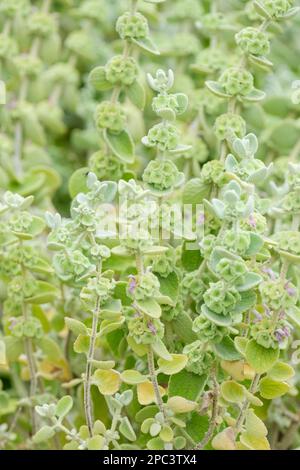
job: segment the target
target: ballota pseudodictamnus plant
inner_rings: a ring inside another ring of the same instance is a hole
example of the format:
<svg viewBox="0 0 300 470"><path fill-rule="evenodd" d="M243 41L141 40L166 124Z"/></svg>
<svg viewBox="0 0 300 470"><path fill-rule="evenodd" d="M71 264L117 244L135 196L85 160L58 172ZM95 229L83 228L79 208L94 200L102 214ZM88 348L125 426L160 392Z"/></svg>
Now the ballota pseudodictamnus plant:
<svg viewBox="0 0 300 470"><path fill-rule="evenodd" d="M7 89L0 112L0 290L1 312L0 349L0 449L139 449L256 450L300 448L298 353L299 346L300 166L297 39L300 27L297 4L291 0L173 0L115 0L108 2L97 0L1 0L0 5L0 78Z"/></svg>

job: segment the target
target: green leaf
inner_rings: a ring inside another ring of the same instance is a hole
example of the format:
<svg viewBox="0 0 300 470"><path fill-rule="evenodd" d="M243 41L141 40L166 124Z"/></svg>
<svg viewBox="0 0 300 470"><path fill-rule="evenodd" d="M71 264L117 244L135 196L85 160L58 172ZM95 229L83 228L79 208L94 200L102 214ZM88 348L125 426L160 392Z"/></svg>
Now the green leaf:
<svg viewBox="0 0 300 470"><path fill-rule="evenodd" d="M231 95L225 92L223 88L218 82L212 81L206 81L205 84L209 91L213 92L212 93L220 98L231 98Z"/></svg>
<svg viewBox="0 0 300 470"><path fill-rule="evenodd" d="M150 52L156 55L160 55L160 53L157 48L156 46L151 39L152 38L146 37L145 38L137 39L133 39L133 42L140 47L148 52Z"/></svg>
<svg viewBox="0 0 300 470"><path fill-rule="evenodd" d="M285 20L288 19L289 19L296 15L300 12L300 8L299 6L295 6L297 7L290 8L287 13L283 14L281 18Z"/></svg>
<svg viewBox="0 0 300 470"><path fill-rule="evenodd" d="M93 379L94 383L98 386L100 393L104 395L113 395L119 390L121 383L121 378L119 373L113 369L105 370L97 369L94 374Z"/></svg>
<svg viewBox="0 0 300 470"><path fill-rule="evenodd" d="M202 204L203 200L209 198L210 193L211 189L211 185L203 183L200 178L193 178L186 183L184 187L182 198L183 204Z"/></svg>
<svg viewBox="0 0 300 470"><path fill-rule="evenodd" d="M250 93L245 96L242 97L243 101L254 102L262 101L266 96L265 92L262 91L257 89L253 89Z"/></svg>
<svg viewBox="0 0 300 470"><path fill-rule="evenodd" d="M132 138L126 130L124 130L117 134L108 131L104 132L104 138L107 144L110 148L113 153L124 162L130 164L134 162L135 153L134 144Z"/></svg>
<svg viewBox="0 0 300 470"><path fill-rule="evenodd" d="M67 415L72 408L73 406L73 400L71 396L67 395L66 395L59 400L56 406L56 410L55 413L57 417L61 420Z"/></svg>
<svg viewBox="0 0 300 470"><path fill-rule="evenodd" d="M187 362L187 356L183 354L171 354L172 359L170 361L160 358L158 360L159 371L167 375L174 375L180 372L185 366Z"/></svg>
<svg viewBox="0 0 300 470"><path fill-rule="evenodd" d="M192 411L197 407L197 403L180 396L173 396L168 399L167 405L171 410L175 412L175 414L180 413L188 413Z"/></svg>
<svg viewBox="0 0 300 470"><path fill-rule="evenodd" d="M37 304L43 304L52 302L58 298L59 298L59 290L54 286L46 282L42 281L36 281L35 286L35 292L33 296L31 297L26 298L26 303Z"/></svg>
<svg viewBox="0 0 300 470"><path fill-rule="evenodd" d="M87 440L87 449L90 450L102 450L105 444L105 440L103 436L99 435L97 435L92 437Z"/></svg>
<svg viewBox="0 0 300 470"><path fill-rule="evenodd" d="M136 441L136 435L130 422L128 418L129 417L123 417L119 426L119 432L127 439L132 442Z"/></svg>
<svg viewBox="0 0 300 470"><path fill-rule="evenodd" d="M81 353L85 353L86 355L89 349L90 341L90 339L88 335L82 335L80 334L75 341L73 345L73 348L76 353L80 354Z"/></svg>
<svg viewBox="0 0 300 470"><path fill-rule="evenodd" d="M154 342L150 344L153 350L159 357L168 361L170 361L172 360L172 356L171 355L168 351L164 344L160 338L156 338Z"/></svg>
<svg viewBox="0 0 300 470"><path fill-rule="evenodd" d="M23 340L12 336L5 336L4 339L6 350L6 357L9 363L17 361L21 353L22 354L24 350L24 344Z"/></svg>
<svg viewBox="0 0 300 470"><path fill-rule="evenodd" d="M258 253L260 251L264 244L264 241L262 237L256 233L250 232L250 244L246 252L246 256L249 257L251 257Z"/></svg>
<svg viewBox="0 0 300 470"><path fill-rule="evenodd" d="M151 317L152 318L160 318L161 314L161 309L160 305L153 299L149 298L148 299L137 301L136 304L139 310L143 313Z"/></svg>
<svg viewBox="0 0 300 470"><path fill-rule="evenodd" d="M135 419L136 423L141 424L147 419L152 418L156 415L159 410L158 406L156 405L148 405L150 406L146 406L137 412Z"/></svg>
<svg viewBox="0 0 300 470"><path fill-rule="evenodd" d="M287 314L290 320L292 320L299 328L300 326L300 309L297 307L292 307L294 308L287 309Z"/></svg>
<svg viewBox="0 0 300 470"><path fill-rule="evenodd" d="M245 291L245 292L241 292L241 299L237 305L235 311L237 313L243 313L255 306L257 299L257 297L254 291Z"/></svg>
<svg viewBox="0 0 300 470"><path fill-rule="evenodd" d="M243 281L244 281L242 285L238 285L236 289L240 292L250 291L249 290L254 288L262 282L262 277L259 275L253 272L249 272L245 274Z"/></svg>
<svg viewBox="0 0 300 470"><path fill-rule="evenodd" d="M237 350L242 356L245 356L246 348L249 340L247 338L243 337L235 337L234 339L234 343Z"/></svg>
<svg viewBox="0 0 300 470"><path fill-rule="evenodd" d="M156 255L158 256L163 254L167 252L168 251L168 247L162 246L157 245L156 247L155 245L150 247L142 249L142 253L145 255L155 256Z"/></svg>
<svg viewBox="0 0 300 470"><path fill-rule="evenodd" d="M152 450L164 450L164 444L163 440L158 437L157 437L150 439L147 443L147 449Z"/></svg>
<svg viewBox="0 0 300 470"><path fill-rule="evenodd" d="M267 436L268 432L267 428L266 427L262 420L256 416L256 415L252 409L249 409L246 414L246 423L245 421L246 429L248 435L252 435L258 437L263 437Z"/></svg>
<svg viewBox="0 0 300 470"><path fill-rule="evenodd" d="M63 354L58 344L52 338L48 337L44 337L36 341L37 346L38 345L45 355L50 361L56 362L64 358Z"/></svg>
<svg viewBox="0 0 300 470"><path fill-rule="evenodd" d="M207 415L201 416L196 412L192 412L191 414L191 418L187 423L186 427L186 431L193 440L195 443L199 443L204 437L209 427L209 419Z"/></svg>
<svg viewBox="0 0 300 470"><path fill-rule="evenodd" d="M81 322L80 321L69 317L65 317L65 321L66 325L73 333L77 335L81 334L86 335L88 334L88 330L86 326Z"/></svg>
<svg viewBox="0 0 300 470"><path fill-rule="evenodd" d="M36 434L32 437L33 442L36 444L46 441L50 439L55 435L55 431L54 428L47 425L44 425L43 427L39 429Z"/></svg>
<svg viewBox="0 0 300 470"><path fill-rule="evenodd" d="M128 345L133 351L135 353L139 356L141 357L147 354L148 350L148 349L147 345L141 344L136 343L132 336L128 335L127 338Z"/></svg>
<svg viewBox="0 0 300 470"><path fill-rule="evenodd" d="M170 377L168 389L168 397L176 396L180 396L185 398L189 400L196 401L199 397L203 390L207 381L207 375L200 376L185 370L183 370L177 374Z"/></svg>
<svg viewBox="0 0 300 470"><path fill-rule="evenodd" d="M273 65L273 63L265 57L252 55L250 53L249 58L250 62L251 62L257 66L265 71L266 70L270 71L268 70L272 69Z"/></svg>
<svg viewBox="0 0 300 470"><path fill-rule="evenodd" d="M75 171L71 176L69 180L68 187L69 193L72 199L73 199L80 193L87 193L89 190L87 186L87 176L89 172L90 171L88 167L84 167Z"/></svg>
<svg viewBox="0 0 300 470"><path fill-rule="evenodd" d="M179 288L179 283L177 274L175 272L171 272L167 277L163 277L157 274L158 275L156 275L160 283L160 290L161 294L168 297L172 300L172 304L175 305L177 301Z"/></svg>
<svg viewBox="0 0 300 470"><path fill-rule="evenodd" d="M5 392L0 390L0 416L9 406L9 397L8 393Z"/></svg>
<svg viewBox="0 0 300 470"><path fill-rule="evenodd" d="M176 93L175 96L177 101L178 107L177 114L182 114L187 110L189 99L188 101L188 96L184 93Z"/></svg>
<svg viewBox="0 0 300 470"><path fill-rule="evenodd" d="M47 261L41 258L35 258L31 263L30 261L29 267L30 271L35 273L44 274L51 274L55 271L54 270Z"/></svg>
<svg viewBox="0 0 300 470"><path fill-rule="evenodd" d="M232 380L229 381L223 382L221 386L221 393L224 399L229 402L232 403L242 403L245 397L245 387Z"/></svg>
<svg viewBox="0 0 300 470"><path fill-rule="evenodd" d="M236 349L234 341L228 336L227 336L223 338L221 342L214 345L214 347L216 355L220 357L221 359L229 361L233 361L240 360L242 356L241 355Z"/></svg>
<svg viewBox="0 0 300 470"><path fill-rule="evenodd" d="M184 340L183 341L188 344L193 342L197 340L197 338L198 338L196 334L193 330L193 323L190 317L187 313L182 311L177 315L175 319L171 322L173 330L180 340Z"/></svg>
<svg viewBox="0 0 300 470"><path fill-rule="evenodd" d="M219 326L223 326L227 327L235 323L240 323L242 319L242 316L240 315L233 318L228 314L229 315L221 315L216 313L212 311L204 304L201 307L201 311L206 318L207 318L214 323Z"/></svg>
<svg viewBox="0 0 300 470"><path fill-rule="evenodd" d="M133 84L126 88L127 94L128 97L133 104L138 108L142 110L144 109L146 101L146 96L144 87L139 81L135 81Z"/></svg>
<svg viewBox="0 0 300 470"><path fill-rule="evenodd" d="M175 121L176 119L176 115L174 110L170 108L163 108L158 111L157 110L157 115L163 120L171 121Z"/></svg>
<svg viewBox="0 0 300 470"><path fill-rule="evenodd" d="M256 1L254 1L254 7L258 14L265 18L270 20L271 18L268 12L261 3L262 2Z"/></svg>
<svg viewBox="0 0 300 470"><path fill-rule="evenodd" d="M6 346L5 341L0 339L0 366L5 365L6 365Z"/></svg>
<svg viewBox="0 0 300 470"><path fill-rule="evenodd" d="M119 329L123 325L125 321L125 317L119 317L121 318L117 321L113 320L114 321L107 320L103 320L100 327L100 331L98 334L99 337L102 337L109 333L113 332L115 330Z"/></svg>
<svg viewBox="0 0 300 470"><path fill-rule="evenodd" d="M200 265L202 260L201 256L200 249L190 249L191 242L185 242L183 245L181 259L182 264L184 268L185 269L190 272L195 270L199 268Z"/></svg>
<svg viewBox="0 0 300 470"><path fill-rule="evenodd" d="M132 300L127 294L127 289L128 285L127 282L123 281L116 282L116 283L114 291L114 296L116 299L120 299L121 302L123 306L128 306L132 304Z"/></svg>
<svg viewBox="0 0 300 470"><path fill-rule="evenodd" d="M260 382L259 387L260 394L263 398L271 400L275 398L277 398L283 395L289 391L290 387L288 383L284 382L280 382L276 380L272 380L272 379L268 377L264 377Z"/></svg>
<svg viewBox="0 0 300 470"><path fill-rule="evenodd" d="M114 86L106 79L105 67L101 66L98 66L91 71L88 78L88 82L95 90L100 91L105 91L110 89Z"/></svg>
<svg viewBox="0 0 300 470"><path fill-rule="evenodd" d="M145 382L147 379L147 377L143 376L139 371L135 370L125 370L125 371L121 373L121 377L122 381L128 384L133 385Z"/></svg>
<svg viewBox="0 0 300 470"><path fill-rule="evenodd" d="M115 318L120 317L122 309L122 305L121 300L116 298L117 299L111 299L105 303L103 305L101 309L101 317L104 319L110 320L114 320Z"/></svg>
<svg viewBox="0 0 300 470"><path fill-rule="evenodd" d="M294 376L295 374L293 367L286 363L278 361L268 372L268 377L276 381L282 381L288 380Z"/></svg>
<svg viewBox="0 0 300 470"><path fill-rule="evenodd" d="M257 373L261 374L271 369L274 364L277 360L279 356L279 349L274 349L270 348L270 349L265 348L257 343L254 339L249 341L246 347L246 358L248 362L254 369Z"/></svg>
<svg viewBox="0 0 300 470"><path fill-rule="evenodd" d="M165 2L167 0L143 0L148 3L157 4Z"/></svg>

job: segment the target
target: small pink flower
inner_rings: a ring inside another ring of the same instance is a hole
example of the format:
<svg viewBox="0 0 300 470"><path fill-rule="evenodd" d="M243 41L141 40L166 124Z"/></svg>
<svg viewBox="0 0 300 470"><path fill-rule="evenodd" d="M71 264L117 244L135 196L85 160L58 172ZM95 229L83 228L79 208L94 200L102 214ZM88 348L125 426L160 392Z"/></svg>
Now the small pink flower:
<svg viewBox="0 0 300 470"><path fill-rule="evenodd" d="M256 228L256 224L257 225L253 214L252 213L249 217L248 222L249 220L249 224L252 228Z"/></svg>
<svg viewBox="0 0 300 470"><path fill-rule="evenodd" d="M284 287L289 296L295 296L296 294L296 290L292 287L290 286L289 282L287 282Z"/></svg>
<svg viewBox="0 0 300 470"><path fill-rule="evenodd" d="M147 326L148 326L149 329L153 335L156 335L157 331L152 322L148 322Z"/></svg>
<svg viewBox="0 0 300 470"><path fill-rule="evenodd" d="M130 278L129 283L129 287L128 289L130 294L133 294L135 289L137 285L136 279L135 276L131 275L128 277Z"/></svg>

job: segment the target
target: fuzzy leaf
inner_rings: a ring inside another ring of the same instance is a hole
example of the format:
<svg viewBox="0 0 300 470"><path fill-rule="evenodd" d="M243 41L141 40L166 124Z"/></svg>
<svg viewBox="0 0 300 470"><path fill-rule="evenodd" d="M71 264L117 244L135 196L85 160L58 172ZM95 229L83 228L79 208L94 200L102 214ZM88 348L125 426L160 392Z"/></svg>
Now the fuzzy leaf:
<svg viewBox="0 0 300 470"><path fill-rule="evenodd" d="M88 330L86 326L81 322L80 321L69 317L65 317L65 322L67 326L73 333L77 335L81 334L86 335L88 334Z"/></svg>
<svg viewBox="0 0 300 470"><path fill-rule="evenodd" d="M282 381L288 380L294 376L295 374L293 367L286 363L280 362L278 362L274 364L274 365L268 372L268 377L276 381Z"/></svg>
<svg viewBox="0 0 300 470"><path fill-rule="evenodd" d="M54 428L47 425L44 425L43 427L39 429L36 434L32 437L32 439L35 444L40 444L38 443L44 442L52 438L55 434Z"/></svg>
<svg viewBox="0 0 300 470"><path fill-rule="evenodd" d="M113 395L119 390L121 383L121 378L119 373L113 369L105 370L97 369L94 374L93 379L94 383L98 386L100 393L104 395Z"/></svg>
<svg viewBox="0 0 300 470"><path fill-rule="evenodd" d="M113 86L106 78L105 68L102 66L98 66L91 71L88 78L88 82L95 90L100 91L106 91L112 88Z"/></svg>
<svg viewBox="0 0 300 470"><path fill-rule="evenodd" d="M257 373L262 373L266 372L271 369L274 364L277 360L279 356L279 349L267 349L260 345L253 339L247 344L245 354L246 354L246 358L250 365L254 368Z"/></svg>
<svg viewBox="0 0 300 470"><path fill-rule="evenodd" d="M150 381L146 381L137 385L137 392L138 402L142 405L148 405L152 403L155 403L156 401L155 393L153 385ZM165 395L165 389L159 385L159 389L161 396Z"/></svg>
<svg viewBox="0 0 300 470"><path fill-rule="evenodd" d="M152 38L146 37L145 38L137 39L133 39L133 42L144 50L151 53L156 55L160 55L160 53L157 48L156 46L151 39Z"/></svg>
<svg viewBox="0 0 300 470"><path fill-rule="evenodd" d="M179 413L187 413L194 410L197 406L197 403L193 401L187 400L187 399L180 396L174 396L169 398L167 403L168 407L176 414Z"/></svg>
<svg viewBox="0 0 300 470"><path fill-rule="evenodd" d="M221 391L223 398L227 401L231 403L240 403L244 400L245 396L245 389L243 386L232 380L224 382L223 382L221 386Z"/></svg>
<svg viewBox="0 0 300 470"><path fill-rule="evenodd" d="M146 381L146 377L142 375L139 371L135 370L125 370L125 371L121 373L121 377L122 381L128 384L133 385L145 382Z"/></svg>
<svg viewBox="0 0 300 470"><path fill-rule="evenodd" d="M133 140L129 133L125 130L124 130L117 134L107 131L104 133L104 137L107 144L110 148L113 153L124 162L130 164L134 162L135 153L134 144Z"/></svg>
<svg viewBox="0 0 300 470"><path fill-rule="evenodd" d="M286 382L280 382L276 380L272 380L272 379L268 377L264 377L260 382L259 389L260 393L263 398L271 400L275 398L277 398L283 395L289 391L290 387Z"/></svg>
<svg viewBox="0 0 300 470"><path fill-rule="evenodd" d="M241 359L241 355L240 354L236 349L234 341L228 336L227 336L223 338L221 342L214 345L214 348L217 355L218 356L222 359L229 361L235 361Z"/></svg>
<svg viewBox="0 0 300 470"><path fill-rule="evenodd" d="M138 81L136 81L126 89L128 98L129 98L132 103L138 108L142 110L144 109L146 101L146 96L144 86Z"/></svg>
<svg viewBox="0 0 300 470"><path fill-rule="evenodd" d="M168 393L169 397L176 396L180 396L185 398L189 400L196 401L199 397L203 390L207 381L207 376L205 375L200 376L185 370L183 370L177 374L170 377L168 389Z"/></svg>
<svg viewBox="0 0 300 470"><path fill-rule="evenodd" d="M158 359L158 365L161 372L167 375L174 375L180 372L185 366L187 362L187 356L183 354L171 354L172 359L169 361L166 360L161 358Z"/></svg>
<svg viewBox="0 0 300 470"><path fill-rule="evenodd" d="M57 404L55 413L58 418L63 419L69 412L72 408L73 404L73 400L72 397L67 395L67 396L62 397Z"/></svg>

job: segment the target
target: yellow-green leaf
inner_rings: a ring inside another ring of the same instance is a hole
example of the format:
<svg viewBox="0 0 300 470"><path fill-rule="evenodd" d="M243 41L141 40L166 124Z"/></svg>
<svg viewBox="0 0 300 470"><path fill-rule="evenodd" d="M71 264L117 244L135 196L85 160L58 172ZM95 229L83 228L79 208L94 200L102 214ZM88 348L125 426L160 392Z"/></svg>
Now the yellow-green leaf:
<svg viewBox="0 0 300 470"><path fill-rule="evenodd" d="M260 374L266 372L271 369L274 364L277 360L279 356L279 349L265 348L257 343L253 338L247 345L245 350L246 358L250 365L254 368L256 372Z"/></svg>
<svg viewBox="0 0 300 470"><path fill-rule="evenodd" d="M158 363L160 371L167 375L173 375L179 373L185 366L187 362L187 356L183 354L171 354L172 360L168 361L162 358L158 358Z"/></svg>
<svg viewBox="0 0 300 470"><path fill-rule="evenodd" d="M152 403L156 403L156 398L154 389L153 385L150 381L146 381L137 385L137 394L138 400L141 405L148 405ZM159 387L160 394L162 397L166 393L164 388L160 386Z"/></svg>
<svg viewBox="0 0 300 470"><path fill-rule="evenodd" d="M99 369L94 372L93 379L94 383L98 386L100 393L104 395L112 395L116 393L119 389L121 384L121 379L120 374L116 371L112 369L108 370L103 370Z"/></svg>
<svg viewBox="0 0 300 470"><path fill-rule="evenodd" d="M167 404L170 409L176 413L185 413L193 411L197 407L197 403L193 401L191 401L179 396L176 396L169 398Z"/></svg>
<svg viewBox="0 0 300 470"><path fill-rule="evenodd" d="M236 450L235 435L233 428L229 427L228 427L216 435L212 441L212 447L216 450Z"/></svg>
<svg viewBox="0 0 300 470"><path fill-rule="evenodd" d="M145 382L147 380L145 376L142 375L139 371L135 370L125 370L125 371L121 373L121 378L123 382L133 385Z"/></svg>
<svg viewBox="0 0 300 470"><path fill-rule="evenodd" d="M262 397L268 399L272 399L277 398L283 395L289 391L290 387L288 383L276 381L268 377L265 377L260 381L259 390Z"/></svg>
<svg viewBox="0 0 300 470"><path fill-rule="evenodd" d="M245 387L232 380L231 381L227 381L222 383L221 388L221 393L224 399L229 402L232 403L239 403L243 401L245 397Z"/></svg>
<svg viewBox="0 0 300 470"><path fill-rule="evenodd" d="M276 381L282 381L288 380L294 376L295 374L293 367L286 363L281 362L279 361L269 370L267 376Z"/></svg>

